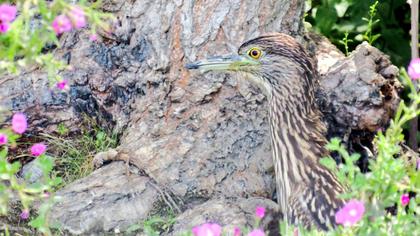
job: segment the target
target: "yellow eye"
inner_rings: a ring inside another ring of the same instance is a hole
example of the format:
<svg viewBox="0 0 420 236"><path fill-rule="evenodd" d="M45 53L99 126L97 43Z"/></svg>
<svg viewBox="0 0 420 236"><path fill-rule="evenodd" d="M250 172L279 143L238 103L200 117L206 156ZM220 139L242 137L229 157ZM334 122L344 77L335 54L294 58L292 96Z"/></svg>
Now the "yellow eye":
<svg viewBox="0 0 420 236"><path fill-rule="evenodd" d="M259 59L262 55L262 51L258 48L252 48L248 51L248 55L252 58L255 59Z"/></svg>

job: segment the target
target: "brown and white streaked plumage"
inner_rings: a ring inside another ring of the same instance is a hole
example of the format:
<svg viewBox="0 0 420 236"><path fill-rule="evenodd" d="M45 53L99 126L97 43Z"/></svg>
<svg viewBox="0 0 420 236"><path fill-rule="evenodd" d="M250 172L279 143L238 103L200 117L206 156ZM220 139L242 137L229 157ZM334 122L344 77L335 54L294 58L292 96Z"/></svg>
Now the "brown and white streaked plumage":
<svg viewBox="0 0 420 236"><path fill-rule="evenodd" d="M277 198L282 212L289 223L324 229L335 225L334 214L343 203L339 196L344 190L333 173L319 163L319 159L329 153L325 148L326 141L324 134L326 129L321 120L314 98L315 83L317 75L311 60L303 48L294 38L282 33L276 33L259 37L246 42L240 46L237 56L218 57L189 64L186 68L193 69L235 71L248 74L247 78L259 87L268 98L273 159L275 167Z"/></svg>

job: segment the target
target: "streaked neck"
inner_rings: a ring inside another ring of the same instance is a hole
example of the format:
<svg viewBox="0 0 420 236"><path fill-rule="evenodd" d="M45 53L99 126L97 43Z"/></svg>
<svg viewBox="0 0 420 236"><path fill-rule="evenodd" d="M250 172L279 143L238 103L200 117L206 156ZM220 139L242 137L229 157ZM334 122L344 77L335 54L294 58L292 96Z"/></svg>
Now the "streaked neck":
<svg viewBox="0 0 420 236"><path fill-rule="evenodd" d="M312 86L306 91L298 84L293 84L290 82L272 88L272 96L269 100L270 106L270 127L272 139L272 151L276 174L277 197L283 213L288 212L288 200L293 191L293 187L300 183L309 181L310 175L305 167L308 163L317 162L318 155L322 156L325 152L323 140L323 132L325 128L319 120L318 113L313 103L313 90ZM321 142L313 137L322 137Z"/></svg>

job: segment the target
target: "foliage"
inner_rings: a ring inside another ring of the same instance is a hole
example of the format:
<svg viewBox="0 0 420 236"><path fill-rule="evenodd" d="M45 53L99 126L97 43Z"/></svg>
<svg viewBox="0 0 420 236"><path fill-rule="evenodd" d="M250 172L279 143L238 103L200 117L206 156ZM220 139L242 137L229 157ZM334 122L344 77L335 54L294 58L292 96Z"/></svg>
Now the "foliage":
<svg viewBox="0 0 420 236"><path fill-rule="evenodd" d="M114 133L110 135L95 124L87 125L88 129L83 129L81 134L73 136L65 136L68 131L63 124L59 125L57 131L60 135L41 134L41 138L49 143L51 152L56 155L54 173L63 179L62 185L57 187L61 187L64 185L86 176L93 171L93 166L92 161L95 154L99 152L109 150L107 149L116 147L117 143L117 137Z"/></svg>
<svg viewBox="0 0 420 236"><path fill-rule="evenodd" d="M111 15L95 10L100 6L100 2L74 1L55 0L51 1L43 0L32 1L28 0L19 0L0 3L0 77L12 73L18 74L21 70L39 67L45 69L51 84L56 83L58 89L66 89L67 82L61 79L59 72L67 67L65 62L54 57L54 49L60 46L59 41L60 35L73 29L85 28L88 22L93 41L97 30L109 31L109 26L105 21L112 19ZM20 216L22 220L31 219L29 225L46 235L51 235L48 213L51 207L56 201L53 191L63 181L54 175L54 158L45 153L46 146L43 142L32 146L31 154L35 159L35 163L42 171L42 178L33 184L25 179L21 179L17 177L21 167L20 159L30 156L26 154L17 158L13 156L16 149L20 148L19 139L28 126L25 115L19 114L18 119L13 119L11 128L2 122L0 129L0 215L8 214L10 199L19 199L23 209ZM115 144L114 140L109 139L104 132L98 131L95 139L83 139L90 145L94 146L95 150L102 149ZM35 202L41 202L37 216L30 218L30 207ZM61 125L59 130L62 134L68 131ZM83 149L76 153L80 159ZM0 121L3 121L4 114L0 114Z"/></svg>
<svg viewBox="0 0 420 236"><path fill-rule="evenodd" d="M170 228L172 227L175 222L175 216L173 212L169 212L163 216L158 215L152 216L147 219L140 224L135 224L131 226L127 229L127 233L131 233L136 232L140 230L146 235L151 236L156 236L169 233Z"/></svg>
<svg viewBox="0 0 420 236"><path fill-rule="evenodd" d="M17 73L21 70L33 66L39 66L45 69L52 84L61 80L59 72L67 67L65 62L54 57L53 53L55 48L60 46L58 39L60 35L54 27L53 23L57 16L61 14L70 14L75 5L64 0L55 0L51 1L43 0L34 1L26 0L19 0L15 2L18 11L18 15L14 21L10 23L10 29L6 32L0 34L0 75L4 75L7 73ZM88 3L86 0L78 1L77 7L83 11L90 24L90 32L94 35L98 29L109 30L109 26L104 21L111 19L110 15L102 13L96 9L100 6L100 2Z"/></svg>
<svg viewBox="0 0 420 236"><path fill-rule="evenodd" d="M0 152L0 205L0 215L8 214L9 200L14 197L18 197L23 207L21 218L25 219L29 217L29 212L30 206L34 201L43 200L38 216L31 220L29 224L45 234L51 234L47 218L49 206L50 206L57 200L51 193L53 192L53 188L61 183L61 178L52 176L50 174L54 165L53 158L44 153L41 154L36 157L35 163L42 171L42 178L38 182L31 184L18 178L17 174L21 166L20 162L16 162L10 163L7 158L9 152L9 148L17 148L17 140L20 136L12 133L12 131L8 129L1 129L0 133L8 134L8 140L9 146L3 145Z"/></svg>
<svg viewBox="0 0 420 236"><path fill-rule="evenodd" d="M345 47L342 42L346 32L349 34L345 37L354 41L347 41L347 46L351 52L361 41L366 40L387 54L391 56L391 60L397 65L402 66L408 64L410 57L410 37L409 33L410 27L410 8L406 0L384 0L380 1L372 0L361 1L351 0L307 0L307 11L305 20L316 31L329 38L334 44L345 52Z"/></svg>
<svg viewBox="0 0 420 236"><path fill-rule="evenodd" d="M352 39L348 39L348 37L349 33L347 32L346 31L342 40L339 40L339 43L344 46L345 51L345 55L348 56L349 54L349 43L352 43L353 41Z"/></svg>
<svg viewBox="0 0 420 236"><path fill-rule="evenodd" d="M19 161L11 163L8 159L8 148L15 149L19 147L19 142L20 135L16 134L10 129L1 129L0 134L8 134L7 146L1 146L0 159L0 176L3 181L8 181L0 183L0 210L2 215L7 214L8 210L8 202L11 197L16 195L20 198L24 212L29 212L30 206L35 201L40 200L44 203L38 209L38 215L29 222L30 226L45 234L52 234L49 230L50 224L47 217L50 209L57 200L53 193L55 189L62 187L63 185L85 176L93 170L93 166L91 162L94 154L116 146L117 142L116 135L110 136L96 125L92 124L77 137L68 138L46 134L41 134L41 138L44 142L49 144L48 150L48 155L44 153L40 154L32 152L32 155L38 155L35 160L37 166L39 166L43 173L43 178L38 183L30 184L17 178L21 165ZM63 136L69 131L62 123L57 130ZM54 153L54 157L49 155ZM33 147L40 144L36 144L31 147ZM6 183L10 183L9 187Z"/></svg>
<svg viewBox="0 0 420 236"><path fill-rule="evenodd" d="M373 26L381 21L377 19L375 19L377 12L377 8L379 1L375 1L369 8L369 18L362 18L366 23L367 21L367 28L363 36L363 39L366 40L372 45L373 42L377 40L380 36L380 34L377 34L373 35Z"/></svg>

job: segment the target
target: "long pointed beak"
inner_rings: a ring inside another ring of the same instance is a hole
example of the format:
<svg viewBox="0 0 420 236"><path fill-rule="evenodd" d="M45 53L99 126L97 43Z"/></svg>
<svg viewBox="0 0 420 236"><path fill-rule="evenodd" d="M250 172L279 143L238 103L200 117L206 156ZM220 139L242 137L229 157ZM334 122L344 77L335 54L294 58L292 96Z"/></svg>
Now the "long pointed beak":
<svg viewBox="0 0 420 236"><path fill-rule="evenodd" d="M258 61L254 61L243 56L235 55L230 55L228 56L221 56L213 57L191 63L186 64L186 68L191 70L196 69L204 71L236 71L243 70L245 66L259 65Z"/></svg>

